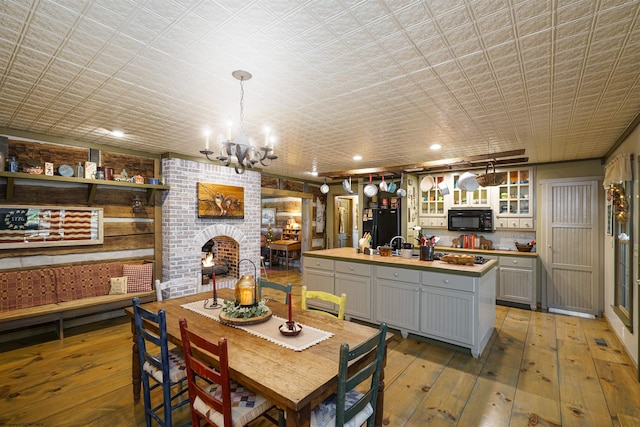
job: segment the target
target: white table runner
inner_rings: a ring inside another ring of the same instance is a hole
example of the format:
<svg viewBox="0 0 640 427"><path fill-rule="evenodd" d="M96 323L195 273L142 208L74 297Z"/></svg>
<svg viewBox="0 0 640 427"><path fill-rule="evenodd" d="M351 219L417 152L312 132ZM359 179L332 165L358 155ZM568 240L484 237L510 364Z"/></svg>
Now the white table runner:
<svg viewBox="0 0 640 427"><path fill-rule="evenodd" d="M329 338L334 334L307 325L301 324L302 330L299 335L291 337L282 335L279 331L279 327L287 320L272 314L272 317L264 322L256 324L243 326L237 325L227 325L240 329L281 346L297 351L301 351ZM219 315L223 307L215 309L204 309L205 300L198 301L181 305L184 308L214 320L220 322ZM224 301L220 299L220 304L224 306ZM206 300L209 305L211 300Z"/></svg>

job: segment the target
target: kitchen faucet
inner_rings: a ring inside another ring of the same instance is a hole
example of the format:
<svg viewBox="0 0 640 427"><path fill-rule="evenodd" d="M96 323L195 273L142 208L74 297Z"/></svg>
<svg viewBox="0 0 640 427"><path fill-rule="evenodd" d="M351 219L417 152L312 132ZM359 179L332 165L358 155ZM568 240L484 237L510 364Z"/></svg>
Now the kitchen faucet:
<svg viewBox="0 0 640 427"><path fill-rule="evenodd" d="M393 248L393 244L396 239L401 239L402 241L400 246L395 250L397 256L400 253L401 245L406 241L404 237L400 235L397 235L390 240L389 245L389 246Z"/></svg>

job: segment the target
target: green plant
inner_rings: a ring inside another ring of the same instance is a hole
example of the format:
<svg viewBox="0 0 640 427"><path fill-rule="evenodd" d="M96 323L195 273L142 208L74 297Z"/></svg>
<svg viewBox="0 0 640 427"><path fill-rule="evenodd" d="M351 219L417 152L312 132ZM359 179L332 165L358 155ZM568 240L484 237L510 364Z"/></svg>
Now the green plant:
<svg viewBox="0 0 640 427"><path fill-rule="evenodd" d="M258 304L253 306L241 306L237 304L235 299L231 298L230 300L225 300L223 306L222 311L230 317L233 318L240 318L247 319L255 317L259 317L266 314L269 310L266 304L265 298L258 302Z"/></svg>

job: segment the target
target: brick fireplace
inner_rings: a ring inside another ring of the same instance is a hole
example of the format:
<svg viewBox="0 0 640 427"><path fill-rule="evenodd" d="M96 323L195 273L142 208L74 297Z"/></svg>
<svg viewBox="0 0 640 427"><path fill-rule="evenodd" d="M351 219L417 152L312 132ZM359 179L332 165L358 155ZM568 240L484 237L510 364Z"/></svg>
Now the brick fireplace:
<svg viewBox="0 0 640 427"><path fill-rule="evenodd" d="M210 241L219 242L225 254L231 250L226 244L237 246L237 255L228 253L226 256L236 259L234 271L225 278L216 277L217 288L233 287L239 276L247 274L254 276L254 266L249 262L239 262L247 258L260 267L261 180L261 173L249 170L239 176L233 169L210 163L204 163L178 158L165 158L162 162L162 174L170 190L165 192L162 207L162 242L163 254L162 281L186 278L194 285L168 290L171 298L211 290L211 283L202 283L202 267L203 247L210 245ZM244 219L214 218L199 218L197 212L197 182L203 182L244 187Z"/></svg>

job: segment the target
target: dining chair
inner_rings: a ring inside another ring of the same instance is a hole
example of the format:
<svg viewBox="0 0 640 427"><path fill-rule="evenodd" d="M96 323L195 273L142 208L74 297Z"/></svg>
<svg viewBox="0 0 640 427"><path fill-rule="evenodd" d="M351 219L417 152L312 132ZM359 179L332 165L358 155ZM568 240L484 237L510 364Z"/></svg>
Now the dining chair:
<svg viewBox="0 0 640 427"><path fill-rule="evenodd" d="M266 257L262 256L260 257L261 261L261 269L264 274L265 277L268 281L267 267L266 269L265 258Z"/></svg>
<svg viewBox="0 0 640 427"><path fill-rule="evenodd" d="M339 296L323 291L308 291L306 286L302 286L301 297L302 295L301 306L303 310L315 311L335 318L336 317L341 320L344 320L346 305L346 300L347 296L344 292ZM338 305L339 309L337 316L331 313L326 312L326 311L308 308L307 303L307 299L317 299Z"/></svg>
<svg viewBox="0 0 640 427"><path fill-rule="evenodd" d="M258 278L258 298L262 298L262 288L269 288L284 292L285 296L285 304L289 305L289 295L292 291L292 287L291 283L286 285L276 282L266 280L262 278Z"/></svg>
<svg viewBox="0 0 640 427"><path fill-rule="evenodd" d="M200 426L201 418L209 425L217 427L236 427L243 426L263 415L276 406L262 396L247 389L230 378L229 362L226 337L220 338L216 344L188 328L187 320L183 318L179 322L183 349L185 357L193 426ZM211 367L210 361L201 359L203 352L213 355L218 361L217 369Z"/></svg>
<svg viewBox="0 0 640 427"><path fill-rule="evenodd" d="M377 334L355 347L350 349L347 343L341 343L337 392L322 402L312 410L310 423L312 427L344 426L353 427L360 427L366 422L368 427L373 427L375 423L375 416L377 399L384 354L387 327L386 323L382 323ZM369 362L356 372L348 373L350 361L362 357ZM355 387L367 387L365 392L358 391Z"/></svg>
<svg viewBox="0 0 640 427"><path fill-rule="evenodd" d="M182 351L177 348L169 349L166 327L166 314L162 309L155 313L142 307L137 297L132 299L135 327L141 368L141 374L143 387L145 419L147 427L151 427L153 419L162 427L173 427L172 411L178 408L188 404L187 394L188 388L184 385L187 379L186 372L186 366ZM155 404L152 400L152 391L158 388L162 388L162 402L157 397L157 393L153 393ZM153 324L158 333L148 329L148 324ZM173 386L177 386L178 390L172 395ZM159 354L151 353L160 350Z"/></svg>

